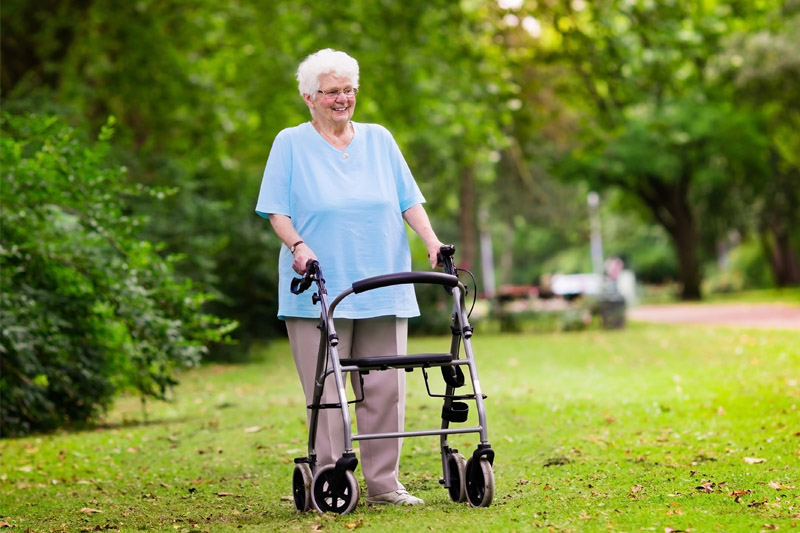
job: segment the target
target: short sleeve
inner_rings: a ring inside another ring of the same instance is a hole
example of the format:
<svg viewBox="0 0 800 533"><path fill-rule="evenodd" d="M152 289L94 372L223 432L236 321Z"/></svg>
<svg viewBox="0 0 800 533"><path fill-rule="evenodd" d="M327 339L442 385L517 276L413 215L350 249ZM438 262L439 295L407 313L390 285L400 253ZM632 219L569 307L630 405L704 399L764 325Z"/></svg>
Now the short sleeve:
<svg viewBox="0 0 800 533"><path fill-rule="evenodd" d="M389 147L399 203L401 213L418 204L425 203L425 199L420 190L404 157L394 138L388 130L383 129L389 143Z"/></svg>
<svg viewBox="0 0 800 533"><path fill-rule="evenodd" d="M266 218L271 214L290 215L291 169L291 144L282 131L276 136L269 154L262 180L261 186L255 211L261 216Z"/></svg>

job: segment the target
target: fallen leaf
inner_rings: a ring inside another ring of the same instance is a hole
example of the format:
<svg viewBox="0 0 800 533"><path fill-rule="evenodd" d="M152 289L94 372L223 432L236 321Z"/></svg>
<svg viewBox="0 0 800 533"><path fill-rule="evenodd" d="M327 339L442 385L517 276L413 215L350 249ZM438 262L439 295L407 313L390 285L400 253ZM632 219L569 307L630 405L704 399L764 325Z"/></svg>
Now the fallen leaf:
<svg viewBox="0 0 800 533"><path fill-rule="evenodd" d="M768 486L776 490L792 490L796 487L792 486L789 486L777 483L778 482L770 482L769 481Z"/></svg>
<svg viewBox="0 0 800 533"><path fill-rule="evenodd" d="M775 524L764 524L762 527L768 530L776 530L780 528Z"/></svg>
<svg viewBox="0 0 800 533"><path fill-rule="evenodd" d="M687 533L691 531L692 530L688 530L674 529L670 527L665 527L664 529L664 533Z"/></svg>
<svg viewBox="0 0 800 533"><path fill-rule="evenodd" d="M344 525L350 530L353 530L357 528L361 525L362 525L363 521L359 519L354 522L348 523Z"/></svg>
<svg viewBox="0 0 800 533"><path fill-rule="evenodd" d="M728 496L733 497L736 503L741 503L741 497L747 494L750 494L752 491L748 489L744 490L736 490L729 493Z"/></svg>
<svg viewBox="0 0 800 533"><path fill-rule="evenodd" d="M80 510L80 512L87 514L103 513L103 511L101 510L85 507Z"/></svg>
<svg viewBox="0 0 800 533"><path fill-rule="evenodd" d="M755 464L762 463L766 462L766 459L762 458L758 458L744 457L744 461L748 464Z"/></svg>
<svg viewBox="0 0 800 533"><path fill-rule="evenodd" d="M706 482L699 486L695 487L698 490L705 493L710 493L714 492L714 488L716 484L713 482Z"/></svg>
<svg viewBox="0 0 800 533"><path fill-rule="evenodd" d="M251 426L253 427L248 427L244 429L244 432L247 433L255 433L261 431L262 428L259 426Z"/></svg>
<svg viewBox="0 0 800 533"><path fill-rule="evenodd" d="M684 514L682 510L680 509L676 509L674 510L670 510L666 512L666 515L682 515Z"/></svg>
<svg viewBox="0 0 800 533"><path fill-rule="evenodd" d="M10 528L15 527L5 520L2 521L0 521L0 528Z"/></svg>
<svg viewBox="0 0 800 533"><path fill-rule="evenodd" d="M219 497L224 497L231 496L234 494L230 492L218 492L215 494Z"/></svg>
<svg viewBox="0 0 800 533"><path fill-rule="evenodd" d="M641 485L639 485L638 484L631 487L630 492L627 496L631 498L636 498L638 493L642 491L644 487Z"/></svg>

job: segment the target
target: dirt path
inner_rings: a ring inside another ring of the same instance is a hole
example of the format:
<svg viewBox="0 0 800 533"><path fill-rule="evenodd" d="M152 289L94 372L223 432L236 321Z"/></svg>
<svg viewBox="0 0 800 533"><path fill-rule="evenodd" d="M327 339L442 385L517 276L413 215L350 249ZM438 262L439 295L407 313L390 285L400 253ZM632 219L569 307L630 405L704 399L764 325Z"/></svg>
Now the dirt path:
<svg viewBox="0 0 800 533"><path fill-rule="evenodd" d="M669 323L681 323L735 326L754 328L800 330L800 305L778 304L675 304L673 305L645 305L629 308L627 315L628 319L634 321Z"/></svg>

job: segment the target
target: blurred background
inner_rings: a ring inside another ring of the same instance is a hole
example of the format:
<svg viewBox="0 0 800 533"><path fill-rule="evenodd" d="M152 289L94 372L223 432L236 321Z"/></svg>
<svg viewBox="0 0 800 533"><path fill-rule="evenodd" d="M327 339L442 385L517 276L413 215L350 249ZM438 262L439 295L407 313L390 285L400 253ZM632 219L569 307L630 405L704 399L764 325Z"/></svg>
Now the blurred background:
<svg viewBox="0 0 800 533"><path fill-rule="evenodd" d="M514 330L513 306L533 312L589 295L621 294L629 306L640 300L697 300L714 293L800 285L800 0L354 0L329 4L311 0L225 1L4 0L2 5L3 219L4 378L53 390L52 363L42 363L42 353L102 353L117 366L138 368L137 386L158 397L171 385L171 367L207 359L243 361L262 343L285 334L276 314L278 240L254 207L265 162L276 133L311 118L296 88L295 69L304 56L326 46L346 51L361 62L360 92L354 121L383 123L394 135L428 201L427 206L442 240L456 244L458 265L474 272L483 316L501 315L500 328ZM425 269L425 247L413 239L415 267ZM435 305L436 296L421 292L424 305ZM161 358L164 346L174 346L173 356ZM417 331L433 330L433 324L416 323ZM24 395L4 400L24 404Z"/></svg>

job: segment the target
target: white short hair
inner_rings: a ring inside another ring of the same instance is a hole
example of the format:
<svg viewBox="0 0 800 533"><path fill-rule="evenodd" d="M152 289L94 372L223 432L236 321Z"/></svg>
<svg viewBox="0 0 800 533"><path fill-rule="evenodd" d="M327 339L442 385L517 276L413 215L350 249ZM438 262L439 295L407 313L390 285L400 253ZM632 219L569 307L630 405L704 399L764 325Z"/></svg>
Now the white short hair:
<svg viewBox="0 0 800 533"><path fill-rule="evenodd" d="M355 59L344 52L328 48L320 50L308 56L299 66L296 74L300 95L307 94L314 97L320 86L319 76L326 74L331 74L335 76L348 78L354 87L358 87L359 77L359 68L358 63Z"/></svg>

